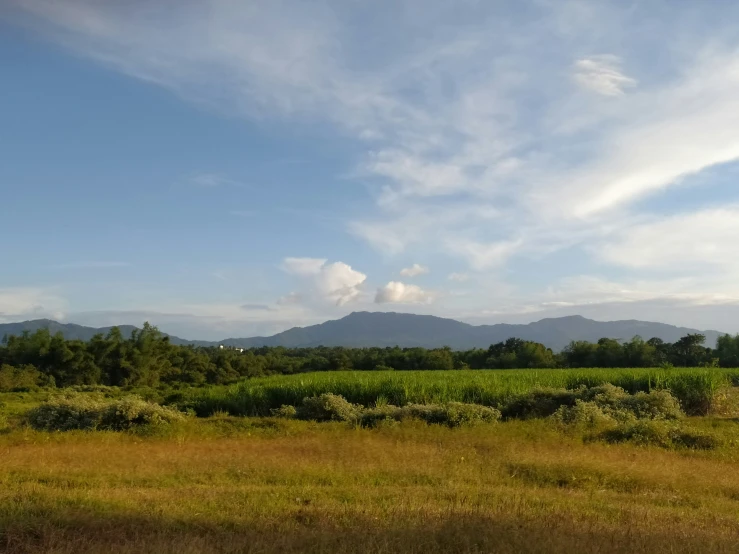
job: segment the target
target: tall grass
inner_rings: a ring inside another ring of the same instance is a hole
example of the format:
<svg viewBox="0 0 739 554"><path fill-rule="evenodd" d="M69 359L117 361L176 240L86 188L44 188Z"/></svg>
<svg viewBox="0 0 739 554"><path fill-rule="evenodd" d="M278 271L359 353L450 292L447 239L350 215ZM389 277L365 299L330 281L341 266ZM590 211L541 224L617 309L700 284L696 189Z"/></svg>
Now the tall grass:
<svg viewBox="0 0 739 554"><path fill-rule="evenodd" d="M283 405L299 405L304 398L329 393L341 395L350 402L367 406L383 403L399 405L456 402L472 403L500 408L517 397L534 389L543 387L573 389L583 386L589 387L610 383L632 393L654 390L670 390L680 401L686 413L704 414L709 412L717 391L739 380L739 370L696 368L675 369L590 369L564 370L429 371L325 372L262 378L245 381L229 387L213 387L193 393L181 401L202 416L222 411L235 415L264 416Z"/></svg>

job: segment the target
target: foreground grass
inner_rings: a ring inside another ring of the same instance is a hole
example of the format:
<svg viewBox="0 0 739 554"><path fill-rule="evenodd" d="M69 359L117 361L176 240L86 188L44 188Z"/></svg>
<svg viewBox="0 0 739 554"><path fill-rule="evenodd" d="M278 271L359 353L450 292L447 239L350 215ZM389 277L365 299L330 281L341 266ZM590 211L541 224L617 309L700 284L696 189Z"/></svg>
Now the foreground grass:
<svg viewBox="0 0 739 554"><path fill-rule="evenodd" d="M672 552L738 552L739 548L739 457L735 448L739 425L732 420L703 418L690 422L723 437L725 446L711 452L674 451L584 441L582 432L564 432L545 420L517 421L455 430L411 422L375 430L359 429L342 424L223 417L188 421L153 435L104 432L41 433L19 428L0 436L0 550L13 553L256 552Z"/></svg>

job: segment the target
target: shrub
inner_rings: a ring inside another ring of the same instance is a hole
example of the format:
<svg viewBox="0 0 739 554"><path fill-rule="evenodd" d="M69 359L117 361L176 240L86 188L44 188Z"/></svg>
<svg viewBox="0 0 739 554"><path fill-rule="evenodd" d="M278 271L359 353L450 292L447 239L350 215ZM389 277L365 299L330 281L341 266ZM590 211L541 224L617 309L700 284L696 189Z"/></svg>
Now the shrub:
<svg viewBox="0 0 739 554"><path fill-rule="evenodd" d="M33 366L14 367L3 363L0 367L0 391L4 392L17 391L28 391L34 389L44 381L42 374Z"/></svg>
<svg viewBox="0 0 739 554"><path fill-rule="evenodd" d="M297 411L295 407L290 405L283 405L279 408L271 409L271 414L273 417L277 417L289 419L295 418L297 415Z"/></svg>
<svg viewBox="0 0 739 554"><path fill-rule="evenodd" d="M378 425L382 422L393 421L399 421L401 418L401 408L393 405L386 404L370 408L361 411L359 418L360 425L364 427L374 427Z"/></svg>
<svg viewBox="0 0 739 554"><path fill-rule="evenodd" d="M611 429L605 430L596 437L610 443L630 442L644 446L651 445L666 448L680 447L694 449L714 449L721 444L720 438L691 429L685 429L675 423L656 420L641 420L633 423L623 424Z"/></svg>
<svg viewBox="0 0 739 554"><path fill-rule="evenodd" d="M349 403L344 397L330 393L325 393L316 397L308 397L304 398L302 405L296 410L296 414L299 419L313 420L318 421L355 421L359 415L360 408L356 405Z"/></svg>
<svg viewBox="0 0 739 554"><path fill-rule="evenodd" d="M385 422L407 420L411 419L423 421L428 424L434 424L447 425L451 427L498 421L501 417L500 411L496 409L479 405L454 402L444 404L411 404L401 407L386 404L362 410L359 415L358 420L361 426L368 427L374 427Z"/></svg>
<svg viewBox="0 0 739 554"><path fill-rule="evenodd" d="M487 423L499 421L501 417L501 413L498 409L475 404L468 404L456 402L450 402L444 406L446 411L447 419L446 423L451 426L472 425L479 423Z"/></svg>
<svg viewBox="0 0 739 554"><path fill-rule="evenodd" d="M647 393L643 392L639 392L633 395L626 395L620 403L621 408L633 413L638 419L679 419L683 417L679 401L669 392L665 390L658 390Z"/></svg>
<svg viewBox="0 0 739 554"><path fill-rule="evenodd" d="M95 398L75 395L69 395L65 397L56 397L30 410L27 415L27 419L32 427L37 430L54 431L83 430L92 430L97 428L100 422L100 412L104 405L101 401Z"/></svg>
<svg viewBox="0 0 739 554"><path fill-rule="evenodd" d="M451 402L443 405L433 404L426 405L416 404L410 404L400 409L398 415L402 419L420 419L429 424L443 424L453 427L465 425L473 425L478 423L498 421L501 417L501 412L496 409L480 405Z"/></svg>
<svg viewBox="0 0 739 554"><path fill-rule="evenodd" d="M29 411L26 417L33 429L51 431L88 430L100 429L105 430L126 430L135 426L148 425L155 426L183 420L186 416L175 409L148 402L134 396L110 402L106 402L94 397L83 395L69 394L63 397L56 397Z"/></svg>
<svg viewBox="0 0 739 554"><path fill-rule="evenodd" d="M132 396L107 404L100 412L100 421L99 428L118 431L127 430L135 426L148 425L155 426L177 422L185 419L185 415L175 409L148 402L136 396Z"/></svg>
<svg viewBox="0 0 739 554"><path fill-rule="evenodd" d="M607 413L596 403L591 401L587 402L578 399L574 406L562 406L551 416L553 420L566 425L587 426L592 427L608 423L613 423L615 419L612 414Z"/></svg>
<svg viewBox="0 0 739 554"><path fill-rule="evenodd" d="M507 418L519 418L524 419L551 416L563 423L591 424L608 419L625 422L635 419L680 419L683 415L678 400L666 390L659 390L629 394L622 388L609 384L604 384L588 388L582 387L575 390L557 389L539 389L516 398L503 408L503 415Z"/></svg>
<svg viewBox="0 0 739 554"><path fill-rule="evenodd" d="M629 414L640 419L680 419L683 415L680 406L679 401L666 390L655 390L648 393L643 391L630 395L623 389L610 384L603 385L580 390L579 395L583 400L593 402L602 409L604 413L618 420L629 419Z"/></svg>
<svg viewBox="0 0 739 554"><path fill-rule="evenodd" d="M546 388L537 388L528 393L516 397L502 408L502 414L505 419L525 419L546 417L554 414L562 406L574 406L578 397L578 391L562 389Z"/></svg>

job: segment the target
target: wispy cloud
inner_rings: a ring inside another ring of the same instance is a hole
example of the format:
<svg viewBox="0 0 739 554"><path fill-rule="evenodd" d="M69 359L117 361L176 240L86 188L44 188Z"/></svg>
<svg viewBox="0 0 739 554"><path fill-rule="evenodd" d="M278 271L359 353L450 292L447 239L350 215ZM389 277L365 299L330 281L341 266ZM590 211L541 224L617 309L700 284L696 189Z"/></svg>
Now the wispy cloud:
<svg viewBox="0 0 739 554"><path fill-rule="evenodd" d="M80 261L76 262L70 262L51 266L56 269L108 269L129 267L131 264L127 262L117 261Z"/></svg>
<svg viewBox="0 0 739 554"><path fill-rule="evenodd" d="M636 86L636 80L624 74L621 69L621 59L613 55L600 55L577 60L574 65L574 77L577 83L585 88L605 96L619 96L624 94L625 90Z"/></svg>

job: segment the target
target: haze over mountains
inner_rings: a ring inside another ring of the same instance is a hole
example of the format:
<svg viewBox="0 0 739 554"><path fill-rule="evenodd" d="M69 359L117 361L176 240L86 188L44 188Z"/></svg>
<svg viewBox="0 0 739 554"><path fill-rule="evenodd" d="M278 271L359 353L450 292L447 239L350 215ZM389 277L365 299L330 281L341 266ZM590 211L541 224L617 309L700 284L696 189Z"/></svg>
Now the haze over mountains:
<svg viewBox="0 0 739 554"><path fill-rule="evenodd" d="M627 340L638 334L645 340L656 336L667 342L674 342L686 334L699 332L706 335L706 344L712 346L723 333L712 330L703 331L660 323L632 320L601 322L578 316L550 318L527 324L472 325L454 320L432 316L390 312L354 312L342 318L302 328L296 327L268 337L232 338L216 342L183 339L170 335L171 341L176 344L191 344L203 346L225 345L244 348L266 346L300 347L331 346L363 347L378 346L424 347L429 348L448 346L456 350L485 347L512 337L539 342L556 351L562 350L571 340L585 340L594 342L603 337ZM111 327L95 328L43 319L16 323L0 324L0 336L19 334L25 330L32 331L46 327L53 333L60 332L68 339L88 340L97 333L107 333ZM125 336L129 336L136 327L125 325L119 327Z"/></svg>

